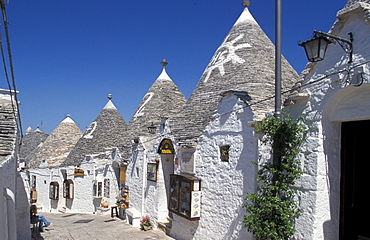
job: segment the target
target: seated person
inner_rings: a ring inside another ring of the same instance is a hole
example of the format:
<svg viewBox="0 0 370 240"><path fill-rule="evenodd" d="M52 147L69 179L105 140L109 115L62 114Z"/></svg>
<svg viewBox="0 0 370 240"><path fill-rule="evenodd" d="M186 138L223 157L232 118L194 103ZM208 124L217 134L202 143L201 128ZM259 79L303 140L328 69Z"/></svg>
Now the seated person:
<svg viewBox="0 0 370 240"><path fill-rule="evenodd" d="M37 209L36 205L31 205L30 209L30 213L31 223L39 223L39 231L41 232L45 231L43 229L44 226L47 227L51 225L51 223L47 221L43 215L37 215Z"/></svg>

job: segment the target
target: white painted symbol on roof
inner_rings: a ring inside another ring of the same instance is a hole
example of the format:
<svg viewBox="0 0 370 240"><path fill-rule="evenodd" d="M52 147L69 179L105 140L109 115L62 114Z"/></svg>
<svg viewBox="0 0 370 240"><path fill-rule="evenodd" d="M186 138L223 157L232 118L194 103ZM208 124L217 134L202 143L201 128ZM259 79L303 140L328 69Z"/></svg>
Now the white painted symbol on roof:
<svg viewBox="0 0 370 240"><path fill-rule="evenodd" d="M216 53L209 64L205 73L207 74L203 82L207 82L213 70L217 68L222 76L225 74L224 64L230 62L230 61L234 64L241 64L245 62L245 60L237 55L236 51L242 48L245 48L252 47L249 43L245 43L234 46L236 42L243 38L244 34L242 34L230 41L228 41L230 36L230 35L227 36L224 41L218 49Z"/></svg>
<svg viewBox="0 0 370 240"><path fill-rule="evenodd" d="M95 130L97 126L97 124L95 121L91 123L89 127L88 127L86 131L88 133L83 137L87 139L92 139L93 137L93 135L92 135Z"/></svg>
<svg viewBox="0 0 370 240"><path fill-rule="evenodd" d="M143 99L144 103L142 105L135 114L134 117L135 118L139 116L142 116L144 114L143 111L145 109L145 105L150 101L154 94L155 93L149 92L143 97Z"/></svg>

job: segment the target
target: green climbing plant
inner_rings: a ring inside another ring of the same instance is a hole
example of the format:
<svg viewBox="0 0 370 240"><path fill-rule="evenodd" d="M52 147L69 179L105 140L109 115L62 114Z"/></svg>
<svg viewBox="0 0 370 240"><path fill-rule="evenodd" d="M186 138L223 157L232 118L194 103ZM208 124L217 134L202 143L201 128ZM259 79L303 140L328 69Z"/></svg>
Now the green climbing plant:
<svg viewBox="0 0 370 240"><path fill-rule="evenodd" d="M256 193L250 193L245 196L246 203L242 205L244 206L249 214L244 217L244 225L254 236L258 240L286 240L293 236L295 229L294 222L295 218L299 216L300 212L299 204L296 198L296 190L293 186L303 173L300 169L299 162L296 157L299 153L299 149L304 142L308 130L304 122L304 118L293 119L289 114L283 114L280 119L270 116L255 124L256 132L263 135L262 140L263 144L271 146L271 151L275 157L273 161L260 164L253 162L258 167L257 176L258 187Z"/></svg>

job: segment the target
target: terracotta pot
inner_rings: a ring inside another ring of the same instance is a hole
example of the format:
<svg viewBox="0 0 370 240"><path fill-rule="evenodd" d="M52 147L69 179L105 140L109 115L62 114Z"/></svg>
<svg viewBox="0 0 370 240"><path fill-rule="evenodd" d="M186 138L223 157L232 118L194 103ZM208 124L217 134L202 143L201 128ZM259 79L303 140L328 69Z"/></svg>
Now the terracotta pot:
<svg viewBox="0 0 370 240"><path fill-rule="evenodd" d="M109 206L108 202L106 201L102 201L101 203L101 207L106 208L110 207Z"/></svg>
<svg viewBox="0 0 370 240"><path fill-rule="evenodd" d="M146 231L151 230L152 230L152 226L142 226L142 229Z"/></svg>

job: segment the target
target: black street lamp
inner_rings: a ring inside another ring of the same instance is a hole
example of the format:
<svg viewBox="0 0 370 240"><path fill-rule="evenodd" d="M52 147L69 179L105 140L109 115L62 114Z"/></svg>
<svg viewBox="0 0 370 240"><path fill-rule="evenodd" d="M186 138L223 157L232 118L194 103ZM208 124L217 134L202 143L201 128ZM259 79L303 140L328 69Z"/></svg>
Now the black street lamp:
<svg viewBox="0 0 370 240"><path fill-rule="evenodd" d="M345 39L326 33L319 31L314 31L314 37L311 39L301 43L299 43L299 46L301 46L305 48L305 50L307 57L310 62L315 62L323 60L325 56L325 54L328 44L337 42L349 56L349 60L348 63L351 63L353 58L352 56L353 54L353 47L352 43L353 41L353 36L351 32L347 34L351 37L350 38L349 40Z"/></svg>
<svg viewBox="0 0 370 240"><path fill-rule="evenodd" d="M154 134L155 133L157 128L154 124L153 121L151 125L147 127L148 131L150 134Z"/></svg>

